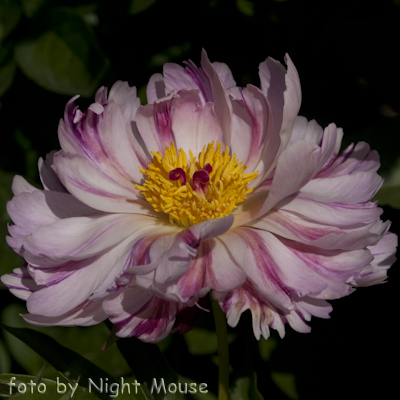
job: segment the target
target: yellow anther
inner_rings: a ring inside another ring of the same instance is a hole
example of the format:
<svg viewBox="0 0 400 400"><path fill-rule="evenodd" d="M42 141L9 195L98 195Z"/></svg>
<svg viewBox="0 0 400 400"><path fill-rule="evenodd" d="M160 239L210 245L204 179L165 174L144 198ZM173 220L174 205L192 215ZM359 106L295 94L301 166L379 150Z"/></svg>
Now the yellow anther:
<svg viewBox="0 0 400 400"><path fill-rule="evenodd" d="M187 159L185 152L180 148L178 153L173 142L165 151L163 158L159 152L152 152L153 158L147 170L139 169L146 177L145 183L136 186L155 210L169 214L170 222L181 227L188 227L207 220L221 218L231 213L241 203L246 199L245 195L253 191L247 188L247 184L257 176L257 172L243 174L247 166L237 161L235 153L230 157L228 146L221 155L221 144L213 142L203 147L196 160L191 150L189 150L190 160ZM210 179L206 184L201 183L208 186L203 191L197 183L197 190L192 179L195 172L200 170L207 164L212 165L212 171L209 175ZM185 172L186 182L183 186L181 179L174 181L169 180L169 172L179 167Z"/></svg>

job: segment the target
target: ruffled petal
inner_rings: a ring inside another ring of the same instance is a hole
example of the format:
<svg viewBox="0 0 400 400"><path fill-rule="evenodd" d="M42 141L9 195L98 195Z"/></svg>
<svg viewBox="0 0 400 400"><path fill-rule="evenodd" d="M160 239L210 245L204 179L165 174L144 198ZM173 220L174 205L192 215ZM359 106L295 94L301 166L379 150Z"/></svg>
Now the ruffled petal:
<svg viewBox="0 0 400 400"><path fill-rule="evenodd" d="M151 76L147 86L146 89L146 95L148 104L151 104L156 102L157 100L162 98L166 96L166 91L164 79L163 75L159 73L156 73Z"/></svg>
<svg viewBox="0 0 400 400"><path fill-rule="evenodd" d="M12 246L15 251L22 255L22 247L25 237L33 233L40 227L50 225L60 220L73 217L88 216L95 214L102 214L82 203L69 194L58 192L36 190L30 193L25 191L15 197L7 203L7 212L15 224L8 227L10 233L13 239L18 240L18 246L15 241Z"/></svg>
<svg viewBox="0 0 400 400"><path fill-rule="evenodd" d="M17 297L23 300L27 300L34 291L40 290L43 286L38 284L33 280L28 271L26 264L20 268L14 269L12 273L1 276L0 279L5 286L9 288L10 292Z"/></svg>
<svg viewBox="0 0 400 400"><path fill-rule="evenodd" d="M136 115L136 124L142 138L146 147L149 152L159 152L164 155L165 148L170 146L175 140L173 132L171 128L171 98L167 98L155 103L140 107Z"/></svg>
<svg viewBox="0 0 400 400"><path fill-rule="evenodd" d="M107 315L102 307L102 301L86 301L63 315L55 317L50 317L34 314L21 314L25 321L31 324L39 326L90 326L98 324L107 319Z"/></svg>
<svg viewBox="0 0 400 400"><path fill-rule="evenodd" d="M377 202L367 202L356 204L328 203L323 203L298 195L288 197L275 205L274 208L300 214L302 217L318 223L341 227L351 227L360 224L367 224L376 222L382 213L382 209L377 207Z"/></svg>
<svg viewBox="0 0 400 400"><path fill-rule="evenodd" d="M188 270L193 260L197 256L200 243L219 236L226 232L231 227L233 220L233 215L228 216L220 219L211 220L192 226L175 235L165 235L158 238L152 243L148 251L150 263L146 265L138 265L130 267L127 271L133 274L137 274L136 279L137 285L167 300L185 302L176 283Z"/></svg>
<svg viewBox="0 0 400 400"><path fill-rule="evenodd" d="M163 67L163 73L165 85L165 93L167 94L179 92L181 90L194 89L198 90L199 88L198 84L194 81L191 75L181 66L177 64L173 63L166 63Z"/></svg>
<svg viewBox="0 0 400 400"><path fill-rule="evenodd" d="M220 62L213 62L212 65L214 69L218 75L224 87L228 90L236 87L236 82L234 79L231 71L227 64Z"/></svg>
<svg viewBox="0 0 400 400"><path fill-rule="evenodd" d="M176 313L184 307L180 304L175 302L168 302L157 297L137 286L127 286L124 290L120 291L104 300L103 305L104 310L109 316L110 321L116 326L116 335L120 337L130 337L135 336L145 342L158 342L167 336L170 332L174 324Z"/></svg>
<svg viewBox="0 0 400 400"><path fill-rule="evenodd" d="M11 188L14 195L16 196L20 194L25 192L30 193L38 189L25 180L26 179L19 175L15 175L13 179L12 186Z"/></svg>
<svg viewBox="0 0 400 400"><path fill-rule="evenodd" d="M39 260L45 258L61 263L70 260L81 260L93 256L110 248L121 242L134 233L136 237L145 236L150 232L163 232L163 227L166 225L156 219L137 214L108 214L99 216L82 217L63 219L52 224L38 228L33 234L28 236L24 242L24 249ZM171 232L174 227L166 226L167 232ZM34 265L33 260L29 262Z"/></svg>
<svg viewBox="0 0 400 400"><path fill-rule="evenodd" d="M228 97L228 95L216 71L210 62L204 49L203 48L201 58L201 68L199 68L191 61L186 62L187 67L186 70L198 86L206 102L213 102L215 111L217 117L223 133L223 146L230 146L231 142L232 112L232 107Z"/></svg>
<svg viewBox="0 0 400 400"><path fill-rule="evenodd" d="M311 294L317 295L328 286L322 278L302 260L291 253L285 244L269 232L245 228L235 228L219 238L226 244L233 257L246 274L248 279L265 299L281 309L287 311L293 309L293 302L289 292L293 292L302 297Z"/></svg>
<svg viewBox="0 0 400 400"><path fill-rule="evenodd" d="M301 91L300 82L296 68L288 55L286 53L285 60L288 67L287 71L279 62L269 57L268 59L259 65L259 72L261 84L261 89L267 98L271 107L273 123L273 132L270 134L275 138L279 135L280 141L280 148L276 155L274 162L276 163L281 152L286 148L291 136L294 123L299 111L301 102ZM270 170L266 170L264 177L267 176Z"/></svg>
<svg viewBox="0 0 400 400"><path fill-rule="evenodd" d="M115 180L106 172L95 167L87 158L79 156L73 156L63 153L56 153L55 160L58 175L65 186L72 195L89 206L101 211L110 212L121 212L157 215L153 208L141 195L139 190L134 186L134 182L125 180L121 181Z"/></svg>
<svg viewBox="0 0 400 400"><path fill-rule="evenodd" d="M105 195L109 200L124 196L126 200L136 196L137 192L134 186L135 182L140 183L143 177L138 168L139 166L146 167L149 161L147 154L134 134L132 130L132 124L136 114L139 102L136 96L136 89L128 86L126 82L117 82L111 89L108 102L102 103L93 103L83 115L74 104L74 98L67 104L64 119L60 121L59 130L60 143L63 150L54 157L54 167L63 184L71 192L77 184L73 176L66 174L65 170L78 175L83 182L79 186L81 191L92 192L101 186ZM99 100L104 101L106 90L98 90L97 96ZM80 172L75 171L77 163L80 163ZM79 192L73 195L77 197L85 195Z"/></svg>
<svg viewBox="0 0 400 400"><path fill-rule="evenodd" d="M178 149L182 148L185 152L189 156L189 149L196 156L202 151L204 146L211 142L216 141L223 143L223 133L220 126L215 112L213 103L207 103L203 106L200 100L199 91L183 91L179 92L179 97L174 98L172 104L172 129L174 133L175 140L175 144Z"/></svg>
<svg viewBox="0 0 400 400"><path fill-rule="evenodd" d="M210 290L215 290L219 292L226 292L234 289L242 285L246 279L246 275L232 256L222 241L217 238L200 242L198 249L197 256L192 261L186 273L180 278L176 284L178 290L183 301L191 305L199 301Z"/></svg>
<svg viewBox="0 0 400 400"><path fill-rule="evenodd" d="M27 302L28 311L32 314L36 314L48 317L58 317L68 312L88 300L97 300L113 292L117 289L115 282L116 278L121 275L126 267L132 246L136 240L140 238L142 232L139 230L107 251L108 241L103 251L97 255L77 261L70 261L63 265L48 272L49 275L54 273L54 280L50 281L51 277L47 277L48 283L46 287L33 293L29 298Z"/></svg>
<svg viewBox="0 0 400 400"><path fill-rule="evenodd" d="M369 267L366 267L361 273L361 277L356 280L356 286L358 287L369 286L377 284L384 283L387 277L387 271L395 262L397 258L395 256L398 243L397 235L387 231L382 238L377 244L368 247L374 258Z"/></svg>
<svg viewBox="0 0 400 400"><path fill-rule="evenodd" d="M68 192L60 180L56 173L52 168L55 151L52 151L46 155L46 159L44 160L40 156L38 163L38 168L42 184L45 190L67 193Z"/></svg>
<svg viewBox="0 0 400 400"><path fill-rule="evenodd" d="M284 324L287 323L295 330L302 333L308 333L312 329L304 322L310 320L312 315L322 318L328 318L332 308L325 300L314 299L307 297L299 298L293 294L295 301L293 310L284 313L269 302L264 299L261 299L255 287L248 281L241 287L225 294L213 293L214 297L219 301L221 307L227 316L227 321L230 326L234 327L238 324L241 314L248 309L251 311L253 324L253 332L258 341L262 335L266 340L270 335L270 328L277 330L282 339L285 335L285 328Z"/></svg>
<svg viewBox="0 0 400 400"><path fill-rule="evenodd" d="M338 249L351 250L364 248L377 242L381 237L380 233L374 231L376 222L347 227L340 227L333 225L324 224L316 221L312 221L297 214L279 209L273 209L262 217L249 223L249 227L265 230L285 238L317 247L328 249Z"/></svg>
<svg viewBox="0 0 400 400"><path fill-rule="evenodd" d="M241 90L241 99L232 100L233 115L232 120L232 134L231 145L232 153L235 153L240 161L247 165L247 172L251 172L258 168L259 176L258 180L263 176L265 171L269 169L274 160L280 145L280 140L279 135L273 136L272 121L271 111L268 103L261 91L252 85L248 85L247 87ZM257 180L249 186L257 186ZM264 160L260 165L260 159L262 155Z"/></svg>

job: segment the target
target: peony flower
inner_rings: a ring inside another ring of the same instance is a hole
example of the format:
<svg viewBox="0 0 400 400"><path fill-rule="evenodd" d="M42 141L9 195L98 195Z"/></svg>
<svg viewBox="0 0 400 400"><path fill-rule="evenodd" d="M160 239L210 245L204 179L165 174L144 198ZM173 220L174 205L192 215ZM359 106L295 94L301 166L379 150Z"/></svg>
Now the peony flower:
<svg viewBox="0 0 400 400"><path fill-rule="evenodd" d="M252 312L254 336L268 338L270 328L276 329L283 338L286 323L300 333L311 330L305 322L313 316L327 319L332 308L327 301L349 295L356 287L382 283L393 260L398 238L388 231L390 223L380 221L381 210L371 199L381 185L378 154L363 142L350 146L340 153L342 130L331 124L323 130L317 123L298 116L301 99L300 83L296 69L288 55L285 59L287 69L270 57L259 65L261 86L237 87L228 66L222 63L211 63L203 50L200 69L191 60L183 67L170 63L164 64L163 73L151 76L147 89L148 105L141 106L135 90L125 82L116 82L108 95L104 86L96 92L95 101L83 114L75 104L76 96L68 102L58 130L61 149L38 161L43 190L37 189L17 175L12 186L14 196L6 208L15 225L9 227L8 244L25 259L25 265L2 278L3 283L17 296L27 301L26 321L38 325L93 325L108 318L115 324L120 337L135 336L146 342L157 342L173 331L184 332L192 327L203 299L210 290L226 314L228 324L234 328L245 309Z"/></svg>

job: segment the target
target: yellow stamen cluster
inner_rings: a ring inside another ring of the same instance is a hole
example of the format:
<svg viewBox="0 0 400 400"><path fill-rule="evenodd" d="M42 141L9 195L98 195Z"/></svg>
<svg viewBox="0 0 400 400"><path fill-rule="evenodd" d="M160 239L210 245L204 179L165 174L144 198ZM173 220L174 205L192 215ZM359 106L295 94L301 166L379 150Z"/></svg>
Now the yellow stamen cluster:
<svg viewBox="0 0 400 400"><path fill-rule="evenodd" d="M163 158L160 152L151 152L154 156L147 170L139 169L147 178L143 185L136 185L155 210L169 214L170 222L181 227L188 227L207 220L221 218L228 215L241 203L246 199L246 194L252 193L253 189L247 189L247 184L257 176L257 172L243 174L246 166L236 160L236 154L230 157L228 147L221 155L221 144L217 142L216 150L213 142L200 152L197 161L190 150L190 159L188 163L185 152L181 149L177 152L174 143L167 147ZM212 169L206 191L195 192L193 182L193 174L208 164L212 165ZM186 184L182 185L181 179L174 181L169 180L169 172L177 168L182 168L186 175Z"/></svg>

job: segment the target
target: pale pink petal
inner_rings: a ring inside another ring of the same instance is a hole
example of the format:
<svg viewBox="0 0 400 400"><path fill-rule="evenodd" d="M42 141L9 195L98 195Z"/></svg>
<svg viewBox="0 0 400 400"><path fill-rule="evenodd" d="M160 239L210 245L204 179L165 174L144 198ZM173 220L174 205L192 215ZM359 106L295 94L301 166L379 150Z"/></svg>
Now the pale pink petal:
<svg viewBox="0 0 400 400"><path fill-rule="evenodd" d="M358 287L375 285L376 284L384 283L387 277L387 271L396 260L395 256L398 243L398 239L396 235L390 232L386 232L382 238L377 244L368 247L375 259L371 263L370 268L366 268L361 273L361 278L356 279L356 286Z"/></svg>
<svg viewBox="0 0 400 400"><path fill-rule="evenodd" d="M163 232L164 225L169 233L174 227L166 224L157 219L137 214L108 214L98 216L82 217L63 219L47 226L43 226L39 228L25 239L24 248L33 255L49 259L61 263L68 260L81 260L93 256L114 246L133 234L138 238L142 236L146 236L150 232Z"/></svg>
<svg viewBox="0 0 400 400"><path fill-rule="evenodd" d="M146 265L137 266L133 266L127 270L133 274L141 274L136 276L136 281L138 285L162 298L168 300L184 302L183 298L176 283L188 270L193 260L197 255L198 249L201 242L220 236L230 228L233 222L233 215L228 216L220 219L211 220L192 226L175 235L161 236L152 243L149 250L149 257L150 263Z"/></svg>
<svg viewBox="0 0 400 400"><path fill-rule="evenodd" d="M171 98L167 98L156 103L140 107L136 115L136 122L138 130L144 142L146 147L149 152L159 152L164 155L165 148L171 146L171 142L175 141L173 132L171 128L171 117L170 113L171 103Z"/></svg>
<svg viewBox="0 0 400 400"><path fill-rule="evenodd" d="M314 177L332 153L336 142L336 126L332 124L325 129L324 136L321 146L309 143L303 140L299 140L282 152L278 162L272 183L271 189L267 199L261 208L258 214L260 216L271 209L276 203L299 190Z"/></svg>
<svg viewBox="0 0 400 400"><path fill-rule="evenodd" d="M101 211L112 212L124 212L157 215L152 206L143 198L138 189L134 186L134 182L129 182L126 180L117 181L107 172L98 169L86 158L78 156L73 156L63 153L56 153L55 160L58 175L65 186L72 195L89 206Z"/></svg>
<svg viewBox="0 0 400 400"><path fill-rule="evenodd" d="M60 316L50 317L34 314L21 314L25 321L31 324L39 326L90 326L98 324L108 318L102 307L102 301L86 301L68 312Z"/></svg>
<svg viewBox="0 0 400 400"><path fill-rule="evenodd" d="M113 185L120 186L136 193L134 183L139 183L144 178L137 167L147 167L148 159L146 152L148 150L142 148L132 129L132 124L139 105L139 100L136 96L136 89L128 86L126 82L117 82L111 89L109 100L102 104L96 102L84 113L80 112L72 100L67 104L64 119L60 121L59 130L60 143L63 150L54 157L54 168L63 184L68 188L67 179L64 172L65 164L71 163L75 165L75 160L80 157L85 159L87 165L85 169L88 175L83 181L87 181L87 185L82 185L90 192L92 186L96 187L101 176L110 183L102 186L105 193L110 189L109 198L118 195L118 190ZM90 184L92 169L99 171L93 174L95 178L94 186ZM98 98L104 98L105 90ZM63 166L58 165L62 158ZM74 165L67 168L73 169Z"/></svg>
<svg viewBox="0 0 400 400"><path fill-rule="evenodd" d="M309 143L315 144L320 146L322 141L324 132L321 126L314 120L308 121L305 117L297 116L295 120L291 136L288 145L289 146L299 140L303 140Z"/></svg>
<svg viewBox="0 0 400 400"><path fill-rule="evenodd" d="M33 233L40 227L49 225L62 219L67 218L92 215L101 213L87 206L67 193L37 190L33 192L25 192L13 197L13 199L7 203L7 212L15 224L8 227L9 231L13 238L19 240L19 244L14 243L12 246L15 251L22 254L21 249L25 237Z"/></svg>
<svg viewBox="0 0 400 400"><path fill-rule="evenodd" d="M259 65L259 72L262 92L266 95L271 107L273 123L273 130L272 137L280 136L280 149L277 156L285 149L290 139L294 123L299 111L301 102L301 91L300 82L297 71L289 56L285 55L285 61L288 67L287 71L278 61L269 58ZM266 176L271 171L265 171Z"/></svg>
<svg viewBox="0 0 400 400"><path fill-rule="evenodd" d="M231 71L227 64L220 62L213 62L212 65L214 69L218 75L223 85L227 90L236 87L236 82L234 79Z"/></svg>
<svg viewBox="0 0 400 400"><path fill-rule="evenodd" d="M353 143L345 149L340 155L334 153L335 157L332 157L329 163L326 164L316 176L316 178L323 178L327 177L331 178L351 174L357 171L359 172L363 171L372 173L377 171L380 167L379 156L375 150L370 150L370 146L364 142L360 142L355 145Z"/></svg>
<svg viewBox="0 0 400 400"><path fill-rule="evenodd" d="M140 100L137 96L137 92L136 87L130 87L128 83L121 81L117 81L112 87L109 94L108 99L109 102L114 102L120 109L126 121L131 121L135 120L135 116L138 108L140 105Z"/></svg>
<svg viewBox="0 0 400 400"><path fill-rule="evenodd" d="M215 111L217 117L223 133L222 147L230 146L231 140L232 112L232 107L226 91L216 71L210 62L204 49L203 48L201 58L201 68L197 68L193 62L186 62L187 67L186 70L199 87L203 95L206 102L213 102Z"/></svg>
<svg viewBox="0 0 400 400"><path fill-rule="evenodd" d="M12 186L11 188L14 195L16 196L20 194L25 192L30 193L39 189L35 187L26 181L23 177L19 175L15 175L13 179Z"/></svg>
<svg viewBox="0 0 400 400"><path fill-rule="evenodd" d="M60 180L56 173L52 168L54 155L57 152L53 150L46 155L46 159L44 160L40 156L38 163L38 168L42 184L45 190L68 193L68 192Z"/></svg>
<svg viewBox="0 0 400 400"><path fill-rule="evenodd" d="M156 73L151 76L147 85L146 90L146 95L148 104L151 104L162 98L166 96L165 88L165 84L163 75L159 73Z"/></svg>
<svg viewBox="0 0 400 400"><path fill-rule="evenodd" d="M200 89L196 83L189 74L184 68L177 64L171 63L166 63L163 67L163 73L165 85L165 90L166 96L172 92L177 92L181 90L194 89Z"/></svg>
<svg viewBox="0 0 400 400"><path fill-rule="evenodd" d="M342 227L350 227L359 224L368 224L376 221L382 213L382 209L377 207L377 202L368 202L357 204L327 203L321 203L299 195L288 197L275 205L274 209L281 209L299 214L304 218L327 225Z"/></svg>
<svg viewBox="0 0 400 400"><path fill-rule="evenodd" d="M14 269L12 273L1 276L0 278L2 282L5 286L9 288L10 292L17 297L23 300L27 300L34 291L40 290L43 286L39 285L33 280L28 271L26 266L22 266L21 268Z"/></svg>
<svg viewBox="0 0 400 400"><path fill-rule="evenodd" d="M176 284L181 297L185 303L193 304L197 302L210 290L215 290L219 292L226 292L242 285L246 279L245 273L236 262L222 241L217 238L201 242L197 253L197 257L193 259L188 270L179 280Z"/></svg>
<svg viewBox="0 0 400 400"><path fill-rule="evenodd" d="M189 156L189 149L196 156L202 151L204 146L214 141L223 142L223 134L217 118L215 112L213 103L206 103L203 107L200 100L198 91L180 91L179 97L175 97L172 102L171 108L172 114L172 129L174 133L175 140L175 144L178 149L182 148L185 152Z"/></svg>
<svg viewBox="0 0 400 400"><path fill-rule="evenodd" d="M233 115L232 118L232 132L231 145L232 153L235 153L240 161L247 166L246 172L250 172L254 171L256 167L260 168L260 159L263 154L265 162L262 163L263 170L258 170L259 174L263 176L264 170L269 168L274 159L280 144L279 135L273 136L271 111L265 96L255 87L251 85L247 85L247 87L241 90L241 99L232 100Z"/></svg>

